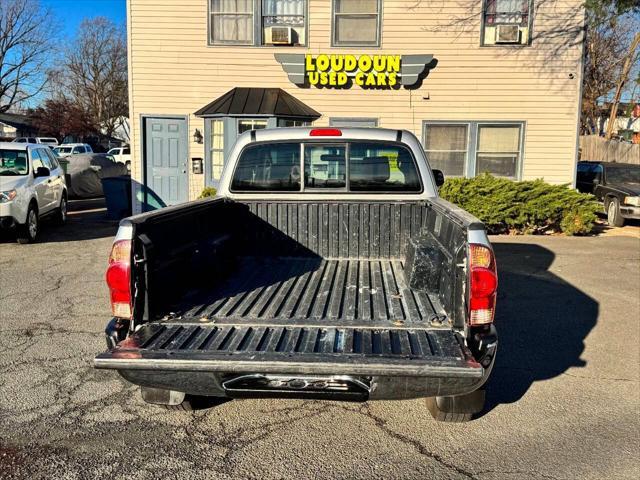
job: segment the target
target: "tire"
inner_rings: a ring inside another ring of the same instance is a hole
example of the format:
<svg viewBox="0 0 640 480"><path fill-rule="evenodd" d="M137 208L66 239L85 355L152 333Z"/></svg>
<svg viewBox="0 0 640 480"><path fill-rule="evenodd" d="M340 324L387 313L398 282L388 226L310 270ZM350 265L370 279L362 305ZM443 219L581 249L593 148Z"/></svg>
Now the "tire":
<svg viewBox="0 0 640 480"><path fill-rule="evenodd" d="M18 243L23 244L33 243L36 241L39 231L40 225L37 208L33 204L29 206L27 214L25 225L19 225L17 231L17 239Z"/></svg>
<svg viewBox="0 0 640 480"><path fill-rule="evenodd" d="M67 199L66 194L63 194L60 205L57 210L55 214L55 224L61 225L65 224L67 220Z"/></svg>
<svg viewBox="0 0 640 480"><path fill-rule="evenodd" d="M470 421L474 415L479 413L483 410L485 401L485 389L481 388L466 395L455 396L435 397L430 397L425 399L427 408L434 419L437 421L452 423L460 423Z"/></svg>
<svg viewBox="0 0 640 480"><path fill-rule="evenodd" d="M606 205L607 221L611 226L618 227L622 227L625 221L620 212L620 205L619 200L615 197L611 197Z"/></svg>

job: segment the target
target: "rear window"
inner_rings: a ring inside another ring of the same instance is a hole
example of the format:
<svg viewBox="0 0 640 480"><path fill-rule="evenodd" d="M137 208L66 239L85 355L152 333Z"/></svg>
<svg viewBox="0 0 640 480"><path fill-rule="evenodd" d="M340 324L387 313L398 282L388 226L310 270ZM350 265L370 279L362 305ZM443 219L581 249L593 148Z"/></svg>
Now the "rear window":
<svg viewBox="0 0 640 480"><path fill-rule="evenodd" d="M351 191L396 192L421 192L421 186L412 154L407 148L399 145L392 145L377 143L352 143L349 152L349 183Z"/></svg>
<svg viewBox="0 0 640 480"><path fill-rule="evenodd" d="M260 145L250 146L243 151L239 160L230 189L236 191L300 191L300 143L271 143Z"/></svg>
<svg viewBox="0 0 640 480"><path fill-rule="evenodd" d="M288 142L286 143L268 143L248 146L241 154L231 182L231 190L237 192L266 191L276 192L301 191L304 184L304 190L322 190L364 192L414 193L423 191L413 155L408 148L400 144L381 142L358 142L336 143L327 142L299 143ZM302 163L303 168L302 177L300 169ZM301 149L304 162L301 162Z"/></svg>

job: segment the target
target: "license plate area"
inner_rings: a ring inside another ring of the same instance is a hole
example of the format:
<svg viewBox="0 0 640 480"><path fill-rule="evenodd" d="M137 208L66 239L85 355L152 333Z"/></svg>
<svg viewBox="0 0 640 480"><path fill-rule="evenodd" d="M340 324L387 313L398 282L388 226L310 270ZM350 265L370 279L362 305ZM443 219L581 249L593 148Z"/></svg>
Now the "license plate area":
<svg viewBox="0 0 640 480"><path fill-rule="evenodd" d="M249 398L256 397L326 399L346 401L366 401L369 397L371 386L371 377L359 377L344 375L327 376L305 375L259 374L249 374L229 377L221 383L227 395L232 398Z"/></svg>

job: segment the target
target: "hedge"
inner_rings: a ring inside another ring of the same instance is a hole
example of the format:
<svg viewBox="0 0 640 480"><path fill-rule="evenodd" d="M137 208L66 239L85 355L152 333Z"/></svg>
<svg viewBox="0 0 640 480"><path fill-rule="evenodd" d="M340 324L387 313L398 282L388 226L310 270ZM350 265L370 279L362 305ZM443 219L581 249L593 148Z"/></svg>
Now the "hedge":
<svg viewBox="0 0 640 480"><path fill-rule="evenodd" d="M490 233L506 233L535 234L561 232L567 235L581 235L590 233L596 220L596 213L601 209L592 195L580 193L563 185L551 185L540 180L516 182L486 174L471 178L449 178L440 189L441 197L459 206L484 222Z"/></svg>
<svg viewBox="0 0 640 480"><path fill-rule="evenodd" d="M217 192L216 188L210 187L205 187L198 198L202 198L215 197Z"/></svg>

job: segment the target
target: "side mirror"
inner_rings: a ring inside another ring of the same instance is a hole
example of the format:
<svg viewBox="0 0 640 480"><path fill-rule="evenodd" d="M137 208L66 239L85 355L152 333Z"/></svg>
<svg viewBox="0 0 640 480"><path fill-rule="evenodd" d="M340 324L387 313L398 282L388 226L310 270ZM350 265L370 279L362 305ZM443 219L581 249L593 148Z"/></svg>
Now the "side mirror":
<svg viewBox="0 0 640 480"><path fill-rule="evenodd" d="M437 169L433 169L432 171L435 179L436 186L439 187L443 185L445 181L445 179L444 175L441 171Z"/></svg>
<svg viewBox="0 0 640 480"><path fill-rule="evenodd" d="M49 168L45 167L38 167L35 172L35 177L45 177L50 176L50 172Z"/></svg>

